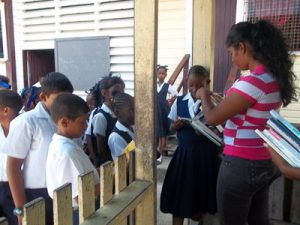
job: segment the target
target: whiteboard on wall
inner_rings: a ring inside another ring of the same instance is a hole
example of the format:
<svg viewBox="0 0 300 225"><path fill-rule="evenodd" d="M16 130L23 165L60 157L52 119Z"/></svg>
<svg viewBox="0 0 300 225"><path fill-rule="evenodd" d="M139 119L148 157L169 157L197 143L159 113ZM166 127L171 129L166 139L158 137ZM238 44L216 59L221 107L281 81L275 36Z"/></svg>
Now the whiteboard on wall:
<svg viewBox="0 0 300 225"><path fill-rule="evenodd" d="M109 37L105 36L99 37L89 37L71 38L55 39L55 70L64 74L69 78L73 85L75 90L87 90L95 84L100 78L109 74L110 66L109 43Z"/></svg>

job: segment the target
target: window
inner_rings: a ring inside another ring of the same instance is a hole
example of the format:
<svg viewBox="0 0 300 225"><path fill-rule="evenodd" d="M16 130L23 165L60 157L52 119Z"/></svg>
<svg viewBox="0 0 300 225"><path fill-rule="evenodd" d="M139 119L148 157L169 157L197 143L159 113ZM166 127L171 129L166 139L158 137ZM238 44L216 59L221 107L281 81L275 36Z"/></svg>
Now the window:
<svg viewBox="0 0 300 225"><path fill-rule="evenodd" d="M0 60L3 59L5 60L7 57L6 40L6 29L5 18L4 3L1 2L0 5Z"/></svg>
<svg viewBox="0 0 300 225"><path fill-rule="evenodd" d="M245 0L244 12L244 20L247 21L255 22L262 19L268 20L278 27L282 31L284 36L286 39L288 44L291 51L300 51L300 0Z"/></svg>

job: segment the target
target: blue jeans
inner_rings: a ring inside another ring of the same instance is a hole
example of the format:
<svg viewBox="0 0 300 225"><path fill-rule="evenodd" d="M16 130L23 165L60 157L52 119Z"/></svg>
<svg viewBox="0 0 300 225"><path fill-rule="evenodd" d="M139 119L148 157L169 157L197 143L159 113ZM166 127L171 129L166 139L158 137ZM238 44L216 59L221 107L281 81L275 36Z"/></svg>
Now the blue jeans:
<svg viewBox="0 0 300 225"><path fill-rule="evenodd" d="M279 172L273 164L271 160L249 160L227 155L223 155L222 161L218 177L217 186L217 202L221 225L245 225L247 221L249 225L269 225L268 210L268 192L270 183L279 176Z"/></svg>

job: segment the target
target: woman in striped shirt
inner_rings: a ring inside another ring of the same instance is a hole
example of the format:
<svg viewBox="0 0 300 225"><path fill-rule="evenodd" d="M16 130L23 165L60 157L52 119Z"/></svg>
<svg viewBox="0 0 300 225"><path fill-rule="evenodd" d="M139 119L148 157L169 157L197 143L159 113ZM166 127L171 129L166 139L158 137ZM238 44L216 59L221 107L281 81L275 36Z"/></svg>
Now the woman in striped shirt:
<svg viewBox="0 0 300 225"><path fill-rule="evenodd" d="M206 121L214 126L226 122L224 133L224 147L223 158L218 178L217 189L217 201L221 225L243 225L247 223L251 225L268 225L268 187L278 174L267 149L263 144L263 140L255 133L255 129L263 130L270 115L270 109L279 110L281 105L285 106L296 99L295 76L291 69L293 64L288 52L287 46L280 31L270 23L266 21L258 21L257 23L243 22L233 25L227 37L226 44L232 57L232 61L242 70L250 70L249 74L239 78L227 92L225 99L215 108L210 100L210 91L201 87L197 92L197 96L201 101Z"/></svg>

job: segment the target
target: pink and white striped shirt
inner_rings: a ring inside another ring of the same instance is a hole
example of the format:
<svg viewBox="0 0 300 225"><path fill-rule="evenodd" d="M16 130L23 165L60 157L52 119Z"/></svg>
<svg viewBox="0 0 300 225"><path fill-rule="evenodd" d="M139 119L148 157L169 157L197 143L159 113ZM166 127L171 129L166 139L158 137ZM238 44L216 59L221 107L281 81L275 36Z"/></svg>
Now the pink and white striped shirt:
<svg viewBox="0 0 300 225"><path fill-rule="evenodd" d="M282 104L280 96L279 87L277 82L274 78L266 69L262 64L261 66L256 67L254 71L251 71L250 75L244 76L235 82L231 88L227 91L226 95L229 95L234 92L244 97L254 104L244 112L238 114L227 120L224 131L224 141L225 145L224 150L224 154L252 160L262 160L271 158L268 151L263 145L263 140L255 133L255 129L263 130L266 126L267 120L271 117L270 112L271 109L278 110Z"/></svg>

